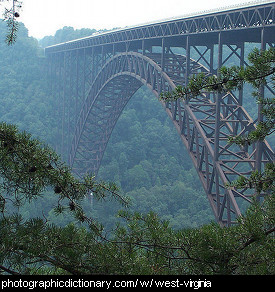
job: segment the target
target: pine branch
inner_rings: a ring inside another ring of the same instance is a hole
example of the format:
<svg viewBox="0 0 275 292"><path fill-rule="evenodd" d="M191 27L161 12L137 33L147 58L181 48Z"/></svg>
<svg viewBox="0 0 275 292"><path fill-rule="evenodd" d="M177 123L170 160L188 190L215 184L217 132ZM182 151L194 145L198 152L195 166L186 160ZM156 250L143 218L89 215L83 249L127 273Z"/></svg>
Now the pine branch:
<svg viewBox="0 0 275 292"><path fill-rule="evenodd" d="M19 18L20 16L19 12L22 7L22 1L14 0L12 0L12 7L10 8L5 7L4 18L4 19L7 23L8 31L6 37L6 42L8 45L12 45L16 42L18 27L19 29L19 24L17 20L18 16ZM11 1L7 0L6 2L10 2ZM0 1L3 2L5 1Z"/></svg>
<svg viewBox="0 0 275 292"><path fill-rule="evenodd" d="M9 274L14 275L19 275L21 274L17 272L5 267L1 265L0 264L0 269Z"/></svg>
<svg viewBox="0 0 275 292"><path fill-rule="evenodd" d="M253 243L257 241L257 238L253 237L251 238L243 244L243 246L238 250L240 251L244 249ZM265 235L266 236L267 236L272 233L275 232L275 227L272 228L268 230L264 233Z"/></svg>

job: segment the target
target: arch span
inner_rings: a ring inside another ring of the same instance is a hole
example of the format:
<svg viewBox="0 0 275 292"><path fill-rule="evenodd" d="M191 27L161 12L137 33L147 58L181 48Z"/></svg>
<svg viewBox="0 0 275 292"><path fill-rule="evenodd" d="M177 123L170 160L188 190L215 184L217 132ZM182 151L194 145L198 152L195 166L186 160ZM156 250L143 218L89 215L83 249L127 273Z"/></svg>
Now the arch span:
<svg viewBox="0 0 275 292"><path fill-rule="evenodd" d="M246 190L229 189L225 187L226 183L230 182L240 175L246 175L255 169L255 147L238 148L234 145L227 144L227 138L233 135L244 134L253 127L254 123L240 103L237 97L230 93L220 96L205 94L188 102L183 100L161 102L167 113L172 120L194 164L217 221L221 224L229 225L241 214L240 205L244 201L250 202L251 193ZM166 92L175 88L177 84L183 84L186 79L186 65L188 61L188 66L193 74L203 71L208 72L202 65L191 60L186 60L185 56L171 54L166 56L165 67L161 58L161 54L144 55L136 52L127 52L115 55L108 60L97 75L81 110L74 135L70 153L70 163L75 173L82 176L87 172L97 173L102 158L109 139L116 122L128 101L141 86L146 85L158 97L161 92ZM272 151L265 141L264 146L264 158L266 162L272 160Z"/></svg>

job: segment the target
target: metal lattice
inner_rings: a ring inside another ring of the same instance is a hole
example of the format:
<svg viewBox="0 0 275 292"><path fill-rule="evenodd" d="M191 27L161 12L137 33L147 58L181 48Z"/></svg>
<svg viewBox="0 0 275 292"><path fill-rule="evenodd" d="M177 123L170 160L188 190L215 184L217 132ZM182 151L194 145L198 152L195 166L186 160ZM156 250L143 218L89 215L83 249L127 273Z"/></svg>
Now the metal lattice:
<svg viewBox="0 0 275 292"><path fill-rule="evenodd" d="M81 176L88 172L97 173L107 144L116 122L130 98L144 84L159 98L160 93L172 90L179 84L186 84L189 76L202 72L206 74L217 74L217 69L232 62L245 66L245 44L253 42L258 43L263 50L266 46L274 46L274 3L264 4L195 16L121 30L53 46L46 49L46 53L50 61L50 75L52 79L52 89L62 101L61 109L62 143L62 153L67 153L74 172ZM273 161L274 153L266 141L243 147L228 143L228 137L246 134L255 127L255 122L242 107L244 94L242 90L233 94L229 92L222 95L206 93L189 101L181 100L161 103L173 122L194 164L217 221L223 225L231 225L241 213L241 205L251 202L251 198L254 194L248 189L239 190L226 188L226 184L234 180L241 175L247 176L254 170L263 168L265 163ZM271 88L265 88L266 93L274 94Z"/></svg>

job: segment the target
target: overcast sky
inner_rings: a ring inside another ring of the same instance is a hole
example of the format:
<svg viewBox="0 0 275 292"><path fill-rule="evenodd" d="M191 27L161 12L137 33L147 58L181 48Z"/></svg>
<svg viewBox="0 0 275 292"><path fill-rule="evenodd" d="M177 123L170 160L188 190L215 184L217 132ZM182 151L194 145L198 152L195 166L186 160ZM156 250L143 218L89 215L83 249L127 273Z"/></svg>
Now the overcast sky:
<svg viewBox="0 0 275 292"><path fill-rule="evenodd" d="M47 35L53 35L57 30L66 26L71 26L77 29L81 28L110 29L117 27L133 26L139 24L167 18L174 17L196 12L244 3L251 2L247 0L23 0L23 9L20 15L19 21L23 22L28 29L30 36L41 38Z"/></svg>

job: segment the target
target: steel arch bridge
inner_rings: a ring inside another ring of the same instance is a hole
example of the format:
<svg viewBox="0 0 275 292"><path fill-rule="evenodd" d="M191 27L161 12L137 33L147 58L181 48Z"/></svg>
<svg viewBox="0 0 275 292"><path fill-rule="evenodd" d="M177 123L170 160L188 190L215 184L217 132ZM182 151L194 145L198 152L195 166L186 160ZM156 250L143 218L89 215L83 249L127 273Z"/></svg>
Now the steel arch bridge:
<svg viewBox="0 0 275 292"><path fill-rule="evenodd" d="M216 74L219 67L232 63L246 66L245 45L249 43L257 43L263 49L269 46L274 46L274 2L262 1L263 3L226 9L155 23L113 31L49 47L45 49L49 64L49 76L53 92L60 101L61 143L61 152L65 153L74 172L80 176L88 172L97 173L109 139L119 117L129 100L141 86L146 86L158 97L163 92L171 91L178 85L187 84L189 76L202 72L206 74ZM247 176L254 170L261 170L266 162L272 162L274 158L273 151L266 141L243 147L227 143L228 136L244 135L250 131L261 118L260 112L256 121L251 118L242 105L244 93L241 89L238 93L217 94L205 93L189 101L181 100L164 102L160 101L176 128L194 164L217 221L222 225L231 225L241 213L241 207L244 202L251 202L251 198L254 194L248 189L239 190L225 187L227 183L233 181L240 175ZM265 94L275 94L269 86L261 90Z"/></svg>

